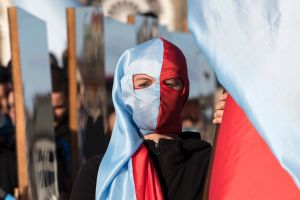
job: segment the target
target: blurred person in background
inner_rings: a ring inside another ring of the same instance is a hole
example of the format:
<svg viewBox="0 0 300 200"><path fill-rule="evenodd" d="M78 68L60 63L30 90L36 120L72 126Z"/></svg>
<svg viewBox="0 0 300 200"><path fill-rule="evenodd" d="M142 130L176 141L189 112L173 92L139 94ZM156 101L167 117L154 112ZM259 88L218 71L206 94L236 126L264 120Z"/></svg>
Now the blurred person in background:
<svg viewBox="0 0 300 200"><path fill-rule="evenodd" d="M51 97L54 116L53 126L54 126L56 134L56 136L64 136L67 138L69 134L68 121L68 101L66 76L65 71L57 66L53 65L51 66L52 84L52 92Z"/></svg>
<svg viewBox="0 0 300 200"><path fill-rule="evenodd" d="M70 146L71 134L69 129L68 120L68 101L66 76L65 71L57 66L54 61L51 66L52 84L52 92L51 97L53 112L53 124L55 135L56 146L56 150L58 169L58 184L60 195L62 198L66 199L70 188L71 168L71 150Z"/></svg>
<svg viewBox="0 0 300 200"><path fill-rule="evenodd" d="M5 146L7 147L11 142L11 133L13 126L8 114L9 112L8 101L8 97L9 91L11 87L10 79L10 75L9 71L6 67L0 66L0 146L4 147Z"/></svg>
<svg viewBox="0 0 300 200"><path fill-rule="evenodd" d="M4 196L8 193L13 194L14 190L17 186L17 176L15 142L14 114L12 115L14 104L14 100L13 93L11 89L11 80L10 67L6 68L1 66L0 69L0 98L1 102L0 109L0 188Z"/></svg>
<svg viewBox="0 0 300 200"><path fill-rule="evenodd" d="M182 125L183 131L189 131L200 132L201 128L202 130L204 125L203 119L201 119L200 107L199 100L197 99L189 99L184 106L182 111L181 113L182 121Z"/></svg>
<svg viewBox="0 0 300 200"><path fill-rule="evenodd" d="M12 90L10 90L8 96L8 101L9 113L8 111L9 117L14 127L16 125L15 122L16 124L15 108L15 102L14 91Z"/></svg>
<svg viewBox="0 0 300 200"><path fill-rule="evenodd" d="M115 112L112 99L112 94L113 82L113 78L106 78L106 82L105 84L106 88L107 100L107 113L106 119L107 117L107 136L110 137L112 133L113 128L115 120Z"/></svg>
<svg viewBox="0 0 300 200"><path fill-rule="evenodd" d="M8 93L10 86L10 81L9 70L5 67L0 65L0 112L4 114L6 114L8 113L7 100Z"/></svg>

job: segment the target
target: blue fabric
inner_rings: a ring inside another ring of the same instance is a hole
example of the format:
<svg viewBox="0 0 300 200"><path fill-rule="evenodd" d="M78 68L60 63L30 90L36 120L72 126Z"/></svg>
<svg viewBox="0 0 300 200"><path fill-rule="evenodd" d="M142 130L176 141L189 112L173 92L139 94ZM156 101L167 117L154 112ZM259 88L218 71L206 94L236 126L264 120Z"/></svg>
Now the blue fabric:
<svg viewBox="0 0 300 200"><path fill-rule="evenodd" d="M12 137L12 133L13 125L10 119L7 115L0 113L0 139L4 141L4 144L5 146L11 143L13 138Z"/></svg>
<svg viewBox="0 0 300 200"><path fill-rule="evenodd" d="M136 199L132 168L131 157L137 150L143 142L143 135L147 134L155 130L159 110L160 98L160 90L159 81L163 58L163 41L159 39L154 39L149 41L128 50L122 55L118 62L114 78L113 94L113 101L116 113L116 119L109 146L103 158L98 171L96 190L96 200L132 200ZM155 83L148 88L142 91L134 90L132 81L135 74L146 74L155 78Z"/></svg>
<svg viewBox="0 0 300 200"><path fill-rule="evenodd" d="M7 194L9 195L5 196L4 200L15 200L15 198L11 195Z"/></svg>
<svg viewBox="0 0 300 200"><path fill-rule="evenodd" d="M62 150L62 156L61 154L62 158L63 166L65 170L66 171L68 176L72 175L71 174L72 166L71 153L70 148L71 150L69 143L63 138L59 138L57 142L58 148L61 148Z"/></svg>
<svg viewBox="0 0 300 200"><path fill-rule="evenodd" d="M283 167L292 177L300 189L300 108L299 104L300 94L300 55L300 4L299 0L260 0L256 1L238 0L188 0L188 17L189 27L195 35L200 46L206 54L216 73L219 80L245 112L256 129L269 146L275 156Z"/></svg>

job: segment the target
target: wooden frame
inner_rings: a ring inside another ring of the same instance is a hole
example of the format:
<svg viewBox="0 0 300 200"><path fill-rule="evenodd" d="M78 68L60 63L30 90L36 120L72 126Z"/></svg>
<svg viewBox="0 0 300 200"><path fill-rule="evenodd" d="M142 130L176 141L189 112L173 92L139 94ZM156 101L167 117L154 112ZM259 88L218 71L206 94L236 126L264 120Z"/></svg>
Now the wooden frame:
<svg viewBox="0 0 300 200"><path fill-rule="evenodd" d="M78 152L78 127L77 122L78 124L77 102L78 102L77 95L77 83L76 76L77 72L76 61L76 37L75 12L75 8L67 8L67 19L68 41L68 85L69 107L69 128L71 132L71 138L72 160L72 181L74 184L78 171L79 167Z"/></svg>
<svg viewBox="0 0 300 200"><path fill-rule="evenodd" d="M26 150L26 128L25 107L24 102L23 87L21 67L20 56L19 35L18 28L17 11L16 7L8 8L8 12L10 33L11 44L12 60L12 73L14 93L15 102L16 130L16 141L17 163L18 185L19 194L21 200L28 200L28 184L29 186L28 177L28 170Z"/></svg>
<svg viewBox="0 0 300 200"><path fill-rule="evenodd" d="M57 169L55 151L55 137L52 123L53 119L51 101L51 77L49 61L49 52L47 42L47 34L45 22L24 10L17 7L13 7L8 9L11 38L12 64L12 75L13 79L15 116L16 126L16 147L17 163L18 187L19 199L23 200L32 199L44 199L50 197L58 197L58 190ZM32 25L32 29L27 28ZM45 76L40 77L41 73Z"/></svg>
<svg viewBox="0 0 300 200"><path fill-rule="evenodd" d="M135 16L133 15L128 15L127 19L127 23L133 25L135 24Z"/></svg>

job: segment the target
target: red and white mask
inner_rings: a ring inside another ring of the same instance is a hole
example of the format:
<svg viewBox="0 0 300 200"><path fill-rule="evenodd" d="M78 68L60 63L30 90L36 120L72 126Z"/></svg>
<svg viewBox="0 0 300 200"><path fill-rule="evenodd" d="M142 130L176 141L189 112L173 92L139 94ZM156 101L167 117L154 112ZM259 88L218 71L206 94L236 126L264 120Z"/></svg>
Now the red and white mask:
<svg viewBox="0 0 300 200"><path fill-rule="evenodd" d="M182 52L174 45L164 39L160 38L161 39L154 39L141 45L139 49L134 49L130 52L131 58L129 58L124 68L124 75L121 80L122 99L134 122L141 133L145 135L153 132L173 134L174 133L180 133L182 128L180 115L184 104L188 98L189 90L189 84L187 72L187 66L185 58Z"/></svg>

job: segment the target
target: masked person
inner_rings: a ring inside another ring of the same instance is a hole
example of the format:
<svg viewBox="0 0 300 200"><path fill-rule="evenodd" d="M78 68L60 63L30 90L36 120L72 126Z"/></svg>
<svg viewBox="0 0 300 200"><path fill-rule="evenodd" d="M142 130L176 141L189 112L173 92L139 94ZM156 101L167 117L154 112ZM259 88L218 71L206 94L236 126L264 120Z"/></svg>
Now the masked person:
<svg viewBox="0 0 300 200"><path fill-rule="evenodd" d="M155 200L168 199L172 200L183 199L187 200L200 199L209 162L211 149L209 144L201 140L199 133L187 132L182 133L181 111L189 93L189 84L186 61L184 55L176 46L161 38L151 40L126 51L120 58L114 77L113 100L116 113L116 119L109 146L104 156L95 157L88 162L81 171L73 188L71 199L75 200L79 199L114 200L148 199Z"/></svg>

